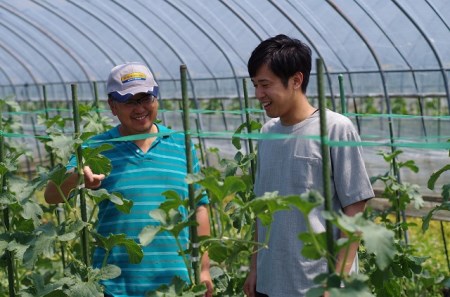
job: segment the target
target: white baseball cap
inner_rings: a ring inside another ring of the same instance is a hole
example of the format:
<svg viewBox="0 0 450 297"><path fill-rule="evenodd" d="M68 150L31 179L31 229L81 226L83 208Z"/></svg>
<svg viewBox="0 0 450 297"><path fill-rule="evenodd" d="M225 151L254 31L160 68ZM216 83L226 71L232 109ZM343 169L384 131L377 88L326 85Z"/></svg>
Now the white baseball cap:
<svg viewBox="0 0 450 297"><path fill-rule="evenodd" d="M113 68L112 69L108 78L106 89L107 93L115 100L121 102L125 102L128 100L134 95L138 93L147 93L157 97L158 95L158 86L153 76L148 67L141 63L137 62L129 62L124 64L118 65Z"/></svg>

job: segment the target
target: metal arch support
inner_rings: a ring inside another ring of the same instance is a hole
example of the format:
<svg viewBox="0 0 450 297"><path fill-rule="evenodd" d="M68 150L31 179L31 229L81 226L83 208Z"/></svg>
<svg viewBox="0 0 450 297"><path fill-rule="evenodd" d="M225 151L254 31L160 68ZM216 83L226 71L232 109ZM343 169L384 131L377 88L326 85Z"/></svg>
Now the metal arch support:
<svg viewBox="0 0 450 297"><path fill-rule="evenodd" d="M330 50L337 58L337 59L340 63L345 69L347 74L348 74L351 92L354 93L354 89L352 81L350 74L350 71L344 62L339 56L334 49L334 48L323 35L318 29L317 30L315 25L314 27L307 17L302 13L299 8L291 3L290 3L293 8L294 9L301 15L304 17L305 21L309 23L316 32L322 39L327 46L328 44L328 46ZM358 117L357 120L358 122Z"/></svg>
<svg viewBox="0 0 450 297"><path fill-rule="evenodd" d="M3 44L0 44L1 49L2 48L18 61L20 65L22 65L28 74L29 74L33 81L35 85L39 85L38 79L35 76L32 71L28 66L26 62L19 56L15 54L14 50L10 49Z"/></svg>
<svg viewBox="0 0 450 297"><path fill-rule="evenodd" d="M441 21L444 24L448 31L450 31L450 27L448 23L447 23L445 19L432 3L429 2L429 0L425 0L425 1L435 13Z"/></svg>
<svg viewBox="0 0 450 297"><path fill-rule="evenodd" d="M182 11L175 5L169 0L165 0L167 2L184 16L189 20L190 20L192 24L204 34L216 47L223 55L224 57L227 61L229 65L235 79L236 88L238 93L239 98L241 97L240 92L239 83L233 65L230 60L228 56L225 52L217 43L202 27L197 24L194 19ZM244 118L242 114L241 113L241 117L244 122ZM242 104L240 101L241 107L242 109Z"/></svg>
<svg viewBox="0 0 450 297"><path fill-rule="evenodd" d="M334 94L332 86L332 82L330 74L328 70L324 59L320 52L309 37L296 23L281 7L272 0L268 0L281 14L285 16L294 27L308 40L308 42L318 55L323 62L323 64L327 78L328 81L331 98L332 105L334 110L336 110L336 106L334 98Z"/></svg>
<svg viewBox="0 0 450 297"><path fill-rule="evenodd" d="M247 22L245 18L238 13L235 9L222 0L220 0L226 8L228 8L235 16L239 18L246 27L257 37L259 41L263 41L263 36L262 36L256 32L252 26ZM267 36L268 35L270 34L264 30L264 27L261 28ZM262 116L264 121L266 120L265 115L265 113L262 113ZM253 19L256 23L256 21L251 14L249 17ZM240 5L240 2L236 2L236 5L240 6L242 8ZM245 63L246 65L248 64L246 63ZM242 102L241 105L242 107Z"/></svg>
<svg viewBox="0 0 450 297"><path fill-rule="evenodd" d="M171 2L170 0L166 0L166 2L181 14L185 17L198 29L212 42L223 55L224 57L227 61L230 66L232 72L235 80L236 88L239 98L241 98L240 93L239 84L235 71L231 62L226 54L223 50L207 32L193 20L193 18L188 15L178 7ZM203 129L203 124L202 119L199 114L197 117L199 121L200 130L201 129ZM241 109L243 108L241 100L239 101ZM241 116L242 121L244 121L244 117L242 113ZM189 74L190 81L192 79Z"/></svg>
<svg viewBox="0 0 450 297"><path fill-rule="evenodd" d="M169 0L166 0L169 4L170 5L181 14L191 21L191 23L205 35L217 48L223 55L224 57L227 61L230 66L232 72L235 79L236 88L238 93L239 98L241 98L238 79L237 78L234 68L229 58L225 52L223 50L209 34L200 26L188 15L182 11L175 5ZM203 126L200 115L199 117L198 115L200 128L203 129ZM244 116L241 112L241 118L244 123ZM243 102L239 101L241 109L243 108L242 103Z"/></svg>
<svg viewBox="0 0 450 297"><path fill-rule="evenodd" d="M54 10L43 4L42 5L42 1L33 0L29 0L31 1L35 3L35 4L52 13L62 20L62 21L66 23L92 43L100 52L104 54L107 59L113 64L114 63L112 57L104 50L102 46L101 46L92 38L86 33L78 28L79 27L75 25L67 19L65 18L59 13Z"/></svg>
<svg viewBox="0 0 450 297"><path fill-rule="evenodd" d="M260 41L263 41L263 37L257 33L255 29L251 26L250 25L243 16L240 15L236 10L223 0L220 0L220 2L238 18ZM240 6L242 8L240 5L241 2L236 2L236 5ZM252 17L254 16L249 15L256 23L257 21ZM269 35L269 33L265 31L266 35ZM261 28L264 30L264 27Z"/></svg>
<svg viewBox="0 0 450 297"><path fill-rule="evenodd" d="M160 40L166 44L174 54L180 61L180 63L185 64L186 64L182 57L180 55L170 43L164 38L155 30L151 27L146 24L146 22L142 22L142 24L160 38ZM138 15L137 15L129 9L121 4L120 4L113 0L113 2L123 10L127 11L129 13L134 17L137 19L140 19ZM191 86L195 102L198 106L197 98L195 92L195 87L193 84L192 80L193 79L189 79L189 83ZM187 74L189 78L190 78L189 68L188 70L187 68ZM168 74L171 72L167 69L165 69ZM200 122L200 126L202 126L201 120ZM150 48L149 51L151 51Z"/></svg>
<svg viewBox="0 0 450 297"><path fill-rule="evenodd" d="M63 77L61 73L47 57L41 52L39 48L37 48L34 44L30 42L20 34L19 34L12 28L0 20L0 25L1 25L13 33L20 39L29 46L33 49L44 59L48 62L55 71L60 79L63 81ZM63 88L65 93L66 97L68 97L68 93L66 88Z"/></svg>
<svg viewBox="0 0 450 297"><path fill-rule="evenodd" d="M122 39L126 41L127 39L121 34L106 22L104 21L92 12L86 8L72 0L66 0L69 2L92 17L96 19L101 23L104 25ZM142 60L146 62L149 68L151 68L151 66L146 59L137 48L130 43L126 42L138 55ZM149 49L144 43L143 45L144 47L155 56L156 56L151 49Z"/></svg>
<svg viewBox="0 0 450 297"><path fill-rule="evenodd" d="M332 0L326 0L329 5L340 15L355 32L361 39L368 48L374 59L376 63L382 80L383 90L385 96L385 100L388 114L391 114L391 109L389 96L387 90L385 75L378 57L375 51L368 41L359 29L351 21L337 6ZM388 123L390 135L391 150L393 153L396 149L394 145L394 140L393 138L394 134L392 121L391 117L388 117ZM394 163L393 168L394 174L399 182L401 182L400 172L397 169L396 160L394 157L393 161ZM403 210L401 213L402 217L401 219L406 220L405 213ZM406 243L408 241L408 235L406 231L404 234ZM400 214L397 215L397 220L400 221Z"/></svg>
<svg viewBox="0 0 450 297"><path fill-rule="evenodd" d="M364 12L373 22L379 29L389 42L391 43L395 50L400 56L410 70L413 77L414 87L415 85L416 93L419 95L419 90L417 82L416 74L411 65L404 55L402 53L395 45L395 43L390 37L383 29L379 23L367 9L367 8L363 7L357 0L353 0ZM422 127L425 135L427 134L424 120L423 118L421 119L422 123ZM423 104L420 96L419 96L419 100L421 112L423 111L422 108L422 104Z"/></svg>
<svg viewBox="0 0 450 297"><path fill-rule="evenodd" d="M370 52L378 68L382 82L384 95L385 95L386 104L388 113L391 113L391 109L390 105L388 92L387 92L385 75L378 57L375 51L368 41L362 33L357 27L356 25L352 23L350 19L339 9L335 3L330 0L326 0L326 1L344 20L354 31L361 39L365 45L366 45Z"/></svg>
<svg viewBox="0 0 450 297"><path fill-rule="evenodd" d="M14 92L15 95L17 92L16 87L13 83L11 77L4 71L3 67L0 66L0 72L3 73L3 74L7 79L9 81L9 87L10 85L11 86ZM6 87L8 86L8 85L0 85L1 88Z"/></svg>
<svg viewBox="0 0 450 297"><path fill-rule="evenodd" d="M413 19L406 11L398 2L397 0L392 0L393 2L403 13L417 29L425 40L431 49L438 63L443 76L444 86L446 92L447 98L447 102L449 113L450 111L450 94L447 76L441 59L436 49L433 44L423 30L416 21L413 20Z"/></svg>
<svg viewBox="0 0 450 297"><path fill-rule="evenodd" d="M184 43L198 59L201 64L205 67L210 75L215 79L217 78L214 73L210 68L207 63L204 62L200 55L198 55L196 51L188 44L187 43L186 38L170 27L172 26L167 27L171 28L174 34L179 38L184 41ZM159 14L154 14L154 17L159 19L162 23L167 24L168 24L165 20L160 17ZM158 34L158 32L154 31L155 35L156 33L167 45L167 38L161 38L163 37ZM146 24L143 24L148 27L148 29L152 30L152 28ZM216 89L218 89L218 85L216 81L215 80ZM149 8L145 6L144 5L145 9L149 10ZM175 52L177 51L171 47L171 49ZM180 60L182 59L179 56Z"/></svg>
<svg viewBox="0 0 450 297"><path fill-rule="evenodd" d="M36 29L51 40L52 41L65 52L69 55L80 68L88 80L91 76L91 75L85 67L80 63L78 58L75 53L65 46L59 40L38 24L37 23L32 21L28 18L23 16L12 8L1 3L0 4L0 8L2 8L8 11L16 16Z"/></svg>

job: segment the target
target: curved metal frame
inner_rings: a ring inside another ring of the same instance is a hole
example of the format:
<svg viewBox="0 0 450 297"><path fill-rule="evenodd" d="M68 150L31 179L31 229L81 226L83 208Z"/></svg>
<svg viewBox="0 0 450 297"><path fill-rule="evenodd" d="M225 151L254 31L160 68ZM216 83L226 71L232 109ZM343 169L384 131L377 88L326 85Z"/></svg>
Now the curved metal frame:
<svg viewBox="0 0 450 297"><path fill-rule="evenodd" d="M329 71L325 61L323 57L320 52L306 32L300 28L294 20L290 17L288 13L284 10L277 4L276 5L274 0L268 0L282 15L286 17L286 18L307 40L309 44L315 51L321 60L322 60L324 69L324 73L327 77L332 105L334 110L336 110L336 106L334 98L333 86Z"/></svg>
<svg viewBox="0 0 450 297"><path fill-rule="evenodd" d="M415 72L413 70L412 66L395 44L395 43L386 32L382 27L380 23L375 19L371 13L369 13L368 9L362 6L363 5L355 0L354 1L364 12L372 21L382 33L385 37L392 45L395 50L399 55L410 70L413 77L414 86L417 94L419 94L419 90L418 86ZM423 97L419 95L419 102L420 110L423 116ZM422 123L422 128L424 132L425 135L427 135L425 122L424 118L421 119Z"/></svg>
<svg viewBox="0 0 450 297"><path fill-rule="evenodd" d="M63 51L77 67L72 68L81 75L78 81L82 81L82 74L86 77L87 82L92 81L92 77L97 77L93 71L76 50L66 45L64 40L65 36L46 29L46 24L42 23L36 18L12 4L13 2L5 1L0 3L0 9L17 18L18 24L30 27L40 33L35 35L54 45L55 51ZM213 11L210 6L206 7L205 14L201 14L190 4L186 2L179 2L172 0L164 0L201 31L215 47L221 51L231 68L237 92L240 96L239 78L235 71L235 66L231 60L231 56L227 54L226 49L221 49L222 39L237 56L243 62L243 55L239 53L237 46L228 41L225 36L213 23L206 31L202 21L208 22L206 16L209 11ZM272 27L270 23L259 22L258 16L262 16L264 12L260 11L261 15L250 12L255 6L251 3L247 5L238 1L229 1L221 0L217 2L238 18L249 31L261 41L264 35L269 35L267 29ZM43 9L71 27L83 36L83 41L90 42L109 62L113 63L115 57L101 42L92 37L89 33L78 28L76 20L67 18L64 10L59 11L48 1L42 2L35 0L28 0L31 8L38 8ZM450 69L444 67L444 61L437 48L426 34L423 26L413 19L405 4L398 0L391 1L398 9L396 13L404 15L416 29L421 38L425 40L435 56L439 66L438 70L442 75L448 107L450 113L450 94L448 73ZM305 37L320 58L325 61L308 32L299 26L290 12L290 7L303 17L305 14L302 8L307 7L305 3L296 4L288 0L283 4L274 0L267 0L267 4L277 11ZM188 40L176 31L171 31L185 41L181 49L160 32L156 32L146 24L145 19L141 17L142 22L174 53L176 57L182 61L182 48L189 49L210 75L212 81L218 90L219 86L218 77L199 54L193 50L192 41ZM111 26L105 21L112 13L104 12L102 18L102 3L90 2L86 5L82 6L74 0L67 0L70 4L75 6L92 18L100 22L113 33L126 42L123 32L131 32L129 27L122 32ZM386 30L382 30L382 23L364 6L364 2L354 0L355 5L359 6L362 10L374 23L389 42L394 45L394 49L398 52L412 74L416 94L420 96L417 78L417 70L413 69L411 64L395 45L395 42ZM30 41L25 41L25 37L18 36L24 41L50 65L56 71L58 79L63 80L63 72L54 61L44 57L45 48L38 48L32 45L34 39L38 45L38 40L32 36ZM130 47L145 61L149 53L158 59L158 53L152 52L145 42L136 38L139 43L137 46L129 43ZM450 29L448 21L430 0L423 1L435 14L445 28ZM379 54L370 46L369 39L362 37L364 33L353 24L349 28L359 35L371 52L371 56L375 57ZM15 59L20 58L21 62L28 65L27 72L35 71L33 63L27 63L27 57L19 49L11 56ZM376 61L383 85L386 80L385 74L392 71L382 69L380 61ZM334 92L330 75L334 72L329 72L326 65L324 65L327 76L330 92ZM107 5L116 5L119 10L127 10L124 3L114 0ZM350 70L348 65L340 61L350 78L351 89L353 90L351 73L357 73ZM314 29L329 47L331 52L335 51L330 43L324 38L319 30L313 26ZM169 80L177 80L172 71L168 71L161 62L162 70L168 73ZM327 0L328 5L332 6L336 11L340 11L339 6L335 1ZM160 18L166 27L170 27L170 21ZM195 98L195 87L191 76L189 76ZM311 16L305 15L305 21L311 22ZM6 74L6 82L12 83L12 79ZM384 85L382 93L389 95ZM5 50L12 51L8 46L4 45ZM127 9L131 16L138 17L134 14ZM38 76L34 76L35 82L39 81ZM149 9L143 2L142 8ZM10 31L14 25L8 24ZM340 17L345 19L341 10ZM55 21L49 24L57 26ZM187 6L183 11L179 8ZM149 51L145 54L141 49ZM334 99L332 105L335 109ZM198 18L202 19L201 23Z"/></svg>
<svg viewBox="0 0 450 297"><path fill-rule="evenodd" d="M80 68L85 76L86 76L87 80L90 80L92 76L89 72L88 69L83 66L76 54L71 50L63 45L63 42L60 41L54 36L49 32L43 28L38 24L30 20L29 18L22 16L22 14L18 12L14 9L1 3L0 4L0 8L2 8L29 24L33 27L39 31L45 36L47 37L52 41L60 48L71 57L74 61Z"/></svg>
<svg viewBox="0 0 450 297"><path fill-rule="evenodd" d="M431 49L433 53L435 56L440 68L440 70L442 73L444 84L445 92L446 90L448 109L450 113L450 93L449 89L447 76L443 65L442 60L437 51L435 47L429 38L419 24L416 22L414 20L404 8L399 4L397 0L392 0L392 1L402 12L410 21L416 28L425 40Z"/></svg>
<svg viewBox="0 0 450 297"><path fill-rule="evenodd" d="M32 43L28 41L29 40L25 38L8 25L2 22L4 21L0 20L0 25L3 26L10 31L18 38L20 39L38 53L42 58L48 62L50 66L54 69L61 81L64 81L63 77L61 73L51 60L47 58L43 52L37 47ZM65 94L66 92L66 97L68 97L68 93L66 88L64 88Z"/></svg>

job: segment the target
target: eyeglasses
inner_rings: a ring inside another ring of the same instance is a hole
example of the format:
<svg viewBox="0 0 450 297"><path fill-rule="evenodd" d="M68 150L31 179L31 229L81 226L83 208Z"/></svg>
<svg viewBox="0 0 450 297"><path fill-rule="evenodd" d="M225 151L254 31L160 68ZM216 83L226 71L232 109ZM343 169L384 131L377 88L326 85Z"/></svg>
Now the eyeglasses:
<svg viewBox="0 0 450 297"><path fill-rule="evenodd" d="M137 99L131 99L122 104L126 105L124 106L135 107L141 104L143 105L147 105L154 102L157 98L154 96L149 94L147 95L146 95Z"/></svg>

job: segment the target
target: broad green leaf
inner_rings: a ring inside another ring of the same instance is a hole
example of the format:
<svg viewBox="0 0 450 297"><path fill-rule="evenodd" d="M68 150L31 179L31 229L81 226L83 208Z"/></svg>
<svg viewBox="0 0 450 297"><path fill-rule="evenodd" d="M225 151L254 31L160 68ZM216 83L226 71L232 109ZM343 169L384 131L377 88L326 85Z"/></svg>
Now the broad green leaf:
<svg viewBox="0 0 450 297"><path fill-rule="evenodd" d="M298 235L299 239L303 242L303 246L301 251L302 255L309 259L317 260L325 256L327 251L326 236L326 232L320 233L302 233Z"/></svg>
<svg viewBox="0 0 450 297"><path fill-rule="evenodd" d="M296 207L306 216L315 208L322 204L323 204L324 199L320 193L316 191L309 191L309 192L302 194L299 196L290 196L286 198L290 204L294 205Z"/></svg>
<svg viewBox="0 0 450 297"><path fill-rule="evenodd" d="M24 266L27 268L31 268L37 260L39 256L43 255L48 256L52 256L54 251L53 247L57 234L55 227L51 224L46 224L36 229L35 233L36 235L35 239L32 241L30 247L26 251L24 255Z"/></svg>
<svg viewBox="0 0 450 297"><path fill-rule="evenodd" d="M68 220L64 221L58 226L57 227L57 235L58 233L57 239L64 242L64 241L68 241L73 239L79 236L79 232L85 227L88 225L85 221L84 223L81 219L77 219L75 220Z"/></svg>
<svg viewBox="0 0 450 297"><path fill-rule="evenodd" d="M58 164L47 174L49 175L42 175L40 178L43 180L50 180L56 184L56 185L61 186L61 185L66 179L69 175L70 174L66 173L66 168L60 164Z"/></svg>
<svg viewBox="0 0 450 297"><path fill-rule="evenodd" d="M98 275L99 279L104 280L112 279L117 277L121 274L121 270L118 266L110 264L105 265L107 266L101 268Z"/></svg>
<svg viewBox="0 0 450 297"><path fill-rule="evenodd" d="M240 140L241 140L240 137L236 136L236 135L241 133L243 129L247 127L247 123L242 123L235 131L233 136L232 139L232 143L234 147L238 150L240 150L242 148Z"/></svg>
<svg viewBox="0 0 450 297"><path fill-rule="evenodd" d="M130 213L132 206L133 208L133 203L131 200L125 199L121 193L117 192L109 193L106 189L102 188L95 190L90 189L86 189L86 193L94 200L97 205L101 203L102 201L106 200L110 200L115 206L118 210L124 213Z"/></svg>
<svg viewBox="0 0 450 297"><path fill-rule="evenodd" d="M81 144L82 143L80 139L74 139L71 137L62 134L58 135L50 135L51 139L51 140L47 142L47 146L48 146L52 149L52 153L60 159L63 160L68 160L68 159L75 150L75 147Z"/></svg>
<svg viewBox="0 0 450 297"><path fill-rule="evenodd" d="M398 166L401 168L406 167L410 169L412 171L416 173L420 170L419 169L417 165L416 165L414 160L409 160L405 162L398 162Z"/></svg>
<svg viewBox="0 0 450 297"><path fill-rule="evenodd" d="M41 218L43 214L43 211L39 204L33 201L27 199L27 201L22 204L22 209L21 214L24 219L29 219L33 220L35 226L39 226Z"/></svg>
<svg viewBox="0 0 450 297"><path fill-rule="evenodd" d="M187 207L189 203L188 199L183 200L177 192L173 190L169 190L162 193L162 195L166 197L166 200L162 203L161 204L159 208L163 210L167 213L172 209L178 209L180 206Z"/></svg>
<svg viewBox="0 0 450 297"><path fill-rule="evenodd" d="M159 222L163 225L167 224L167 216L165 211L161 209L154 209L149 212L149 216L153 218L155 220Z"/></svg>
<svg viewBox="0 0 450 297"><path fill-rule="evenodd" d="M84 161L84 165L91 167L92 171L98 174L103 174L108 175L111 171L112 168L110 160L102 155L100 154L115 147L110 144L104 143L94 147L88 147L84 148L82 153Z"/></svg>
<svg viewBox="0 0 450 297"><path fill-rule="evenodd" d="M208 249L208 254L211 260L218 262L216 263L221 263L226 260L229 256L229 252L230 250L228 246L226 246L223 242L217 241L213 241L210 245Z"/></svg>
<svg viewBox="0 0 450 297"><path fill-rule="evenodd" d="M156 235L161 229L161 227L159 226L155 226L147 225L149 226L145 226L141 231L138 236L140 244L144 246L146 246L152 242Z"/></svg>
<svg viewBox="0 0 450 297"><path fill-rule="evenodd" d="M63 290L68 296L73 297L84 297L88 296L97 297L103 297L104 295L100 286L96 283L90 281L86 282L80 281L73 285L68 288Z"/></svg>
<svg viewBox="0 0 450 297"><path fill-rule="evenodd" d="M432 174L429 179L427 185L427 186L430 190L434 190L435 184L437 180L441 175L443 173L447 171L450 171L450 164L447 164L437 171L433 173Z"/></svg>
<svg viewBox="0 0 450 297"><path fill-rule="evenodd" d="M141 247L137 244L135 240L127 238L126 234L110 234L107 238L95 232L90 232L96 239L97 246L101 247L110 252L114 246L121 246L125 247L129 256L130 263L135 264L140 263L143 257L143 252Z"/></svg>
<svg viewBox="0 0 450 297"><path fill-rule="evenodd" d="M133 206L133 202L134 201L123 198L122 203L123 204L115 204L116 209L117 209L123 213L129 214L130 213ZM112 193L111 196L118 196L119 193ZM122 197L121 194L120 197Z"/></svg>
<svg viewBox="0 0 450 297"><path fill-rule="evenodd" d="M386 268L395 256L394 239L395 235L394 232L383 227L370 222L363 226L359 226L363 233L362 235L364 242L364 244L368 252L375 254L375 260L378 267L382 270Z"/></svg>

